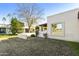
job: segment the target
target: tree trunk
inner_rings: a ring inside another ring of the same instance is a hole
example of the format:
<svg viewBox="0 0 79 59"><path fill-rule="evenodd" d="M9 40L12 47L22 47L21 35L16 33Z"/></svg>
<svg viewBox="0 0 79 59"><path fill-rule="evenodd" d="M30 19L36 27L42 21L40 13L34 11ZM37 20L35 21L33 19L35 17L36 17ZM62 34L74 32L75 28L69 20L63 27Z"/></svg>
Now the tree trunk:
<svg viewBox="0 0 79 59"><path fill-rule="evenodd" d="M30 25L28 29L29 31L30 34Z"/></svg>

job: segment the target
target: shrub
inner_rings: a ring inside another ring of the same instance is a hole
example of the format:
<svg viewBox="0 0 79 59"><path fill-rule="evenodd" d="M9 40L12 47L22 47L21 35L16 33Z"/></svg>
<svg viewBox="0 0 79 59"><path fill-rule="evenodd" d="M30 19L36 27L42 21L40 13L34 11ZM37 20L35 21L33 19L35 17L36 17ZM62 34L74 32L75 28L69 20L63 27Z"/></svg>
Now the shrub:
<svg viewBox="0 0 79 59"><path fill-rule="evenodd" d="M33 35L32 33L31 37L35 37L34 33Z"/></svg>

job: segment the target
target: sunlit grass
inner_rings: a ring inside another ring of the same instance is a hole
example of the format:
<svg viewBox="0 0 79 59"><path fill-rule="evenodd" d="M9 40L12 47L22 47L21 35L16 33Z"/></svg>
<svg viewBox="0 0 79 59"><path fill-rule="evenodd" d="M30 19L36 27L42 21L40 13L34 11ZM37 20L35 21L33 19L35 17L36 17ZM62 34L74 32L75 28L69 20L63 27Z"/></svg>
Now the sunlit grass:
<svg viewBox="0 0 79 59"><path fill-rule="evenodd" d="M18 35L12 35L0 34L0 40L6 40L10 38L16 37Z"/></svg>

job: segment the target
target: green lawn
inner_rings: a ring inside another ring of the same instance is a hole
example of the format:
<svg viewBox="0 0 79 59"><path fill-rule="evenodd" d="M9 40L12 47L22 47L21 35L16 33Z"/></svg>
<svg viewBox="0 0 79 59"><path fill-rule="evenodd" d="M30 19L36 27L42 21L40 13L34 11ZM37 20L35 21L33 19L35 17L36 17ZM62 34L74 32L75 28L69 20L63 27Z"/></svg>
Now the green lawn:
<svg viewBox="0 0 79 59"><path fill-rule="evenodd" d="M70 47L73 51L74 54L78 56L79 56L79 43L75 42L67 42Z"/></svg>
<svg viewBox="0 0 79 59"><path fill-rule="evenodd" d="M17 38L10 38L10 40L4 40L0 42L0 55L16 56L79 56L79 43L65 41L53 39L46 39L42 38L32 37L28 38L27 40L19 38L15 37Z"/></svg>

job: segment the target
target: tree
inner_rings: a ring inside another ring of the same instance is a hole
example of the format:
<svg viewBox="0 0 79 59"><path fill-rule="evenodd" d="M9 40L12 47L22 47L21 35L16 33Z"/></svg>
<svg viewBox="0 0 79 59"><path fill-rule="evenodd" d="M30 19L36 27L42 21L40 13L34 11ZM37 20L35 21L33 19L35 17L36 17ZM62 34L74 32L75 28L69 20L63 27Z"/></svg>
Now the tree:
<svg viewBox="0 0 79 59"><path fill-rule="evenodd" d="M5 26L5 24L6 18L4 17L3 16L2 20Z"/></svg>
<svg viewBox="0 0 79 59"><path fill-rule="evenodd" d="M11 14L9 13L8 12L7 17L11 17Z"/></svg>
<svg viewBox="0 0 79 59"><path fill-rule="evenodd" d="M11 22L11 20L14 16L13 13L8 13L7 16L9 21Z"/></svg>
<svg viewBox="0 0 79 59"><path fill-rule="evenodd" d="M57 26L57 24L52 24L53 29L54 33Z"/></svg>
<svg viewBox="0 0 79 59"><path fill-rule="evenodd" d="M12 18L11 21L11 31L13 35L14 33L14 35L18 33L22 33L23 32L23 28L24 24L21 22L16 19L18 18Z"/></svg>
<svg viewBox="0 0 79 59"><path fill-rule="evenodd" d="M30 29L33 24L37 22L37 20L42 19L43 19L42 14L43 16L43 11L40 7L39 8L37 4L33 4L29 3L30 4L19 4L18 7L19 5L18 12L18 16L22 18L26 23L28 27L30 33Z"/></svg>

